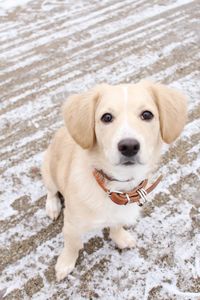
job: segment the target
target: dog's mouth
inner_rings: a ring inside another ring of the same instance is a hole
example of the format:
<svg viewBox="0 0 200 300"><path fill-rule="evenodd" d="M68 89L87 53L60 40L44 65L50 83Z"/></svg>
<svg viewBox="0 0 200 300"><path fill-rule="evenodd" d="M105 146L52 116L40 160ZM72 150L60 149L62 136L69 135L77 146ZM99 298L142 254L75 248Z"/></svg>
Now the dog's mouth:
<svg viewBox="0 0 200 300"><path fill-rule="evenodd" d="M122 157L121 158L119 164L119 165L126 166L131 166L139 164L143 165L141 164L144 164L140 161L139 157L130 158Z"/></svg>
<svg viewBox="0 0 200 300"><path fill-rule="evenodd" d="M127 161L121 164L127 166L133 165L136 163L132 161Z"/></svg>

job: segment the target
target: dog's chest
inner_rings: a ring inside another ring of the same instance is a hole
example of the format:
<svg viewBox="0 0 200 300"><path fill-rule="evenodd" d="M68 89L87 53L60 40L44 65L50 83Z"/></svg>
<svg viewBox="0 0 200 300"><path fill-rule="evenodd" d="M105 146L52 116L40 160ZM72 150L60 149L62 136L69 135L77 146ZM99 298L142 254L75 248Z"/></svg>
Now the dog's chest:
<svg viewBox="0 0 200 300"><path fill-rule="evenodd" d="M94 223L101 226L107 226L128 225L134 225L140 213L140 209L136 204L132 204L125 206L118 205L112 202L111 201L107 196L105 200L108 203L104 205L96 216Z"/></svg>
<svg viewBox="0 0 200 300"><path fill-rule="evenodd" d="M92 206L94 205L93 209L95 218L94 216L93 220L94 226L101 227L111 226L124 225L131 225L135 223L140 213L140 208L136 203L125 205L119 205L113 202L105 192L98 187L94 195L94 197L91 201ZM115 189L120 187L116 185Z"/></svg>
<svg viewBox="0 0 200 300"><path fill-rule="evenodd" d="M79 222L83 227L85 226L91 229L94 228L99 228L111 226L124 225L131 225L135 223L140 213L141 208L136 203L125 205L119 205L115 203L110 199L108 195L99 185L94 179L94 178L89 172L88 176L83 177L83 173L76 177L76 181L73 181L74 177L71 177L73 182L71 193L73 198L74 193L76 196L77 200L74 199L71 203L74 207L74 211L76 211L79 218ZM106 188L113 191L129 191L135 187L139 182L124 183L112 182L110 184L106 183Z"/></svg>

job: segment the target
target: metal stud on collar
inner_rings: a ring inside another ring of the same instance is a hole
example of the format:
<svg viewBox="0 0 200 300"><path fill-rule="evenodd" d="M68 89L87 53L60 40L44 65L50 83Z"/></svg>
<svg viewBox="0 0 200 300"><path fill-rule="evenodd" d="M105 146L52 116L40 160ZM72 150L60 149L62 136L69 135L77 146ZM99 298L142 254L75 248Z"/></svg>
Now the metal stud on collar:
<svg viewBox="0 0 200 300"><path fill-rule="evenodd" d="M123 194L123 192L117 191L112 190L114 191L110 190L108 190L107 193L109 197L110 197L112 193Z"/></svg>

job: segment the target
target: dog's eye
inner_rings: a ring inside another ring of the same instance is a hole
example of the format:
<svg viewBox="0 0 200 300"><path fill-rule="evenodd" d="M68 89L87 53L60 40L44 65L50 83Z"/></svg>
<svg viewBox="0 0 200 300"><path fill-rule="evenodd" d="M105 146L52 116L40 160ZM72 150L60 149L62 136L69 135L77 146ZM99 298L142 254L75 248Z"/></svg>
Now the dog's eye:
<svg viewBox="0 0 200 300"><path fill-rule="evenodd" d="M101 120L102 122L107 123L112 122L113 121L113 117L110 113L106 113L102 115Z"/></svg>
<svg viewBox="0 0 200 300"><path fill-rule="evenodd" d="M149 120L153 119L154 115L153 116L152 112L148 111L143 111L140 116L142 120L145 120L149 121Z"/></svg>

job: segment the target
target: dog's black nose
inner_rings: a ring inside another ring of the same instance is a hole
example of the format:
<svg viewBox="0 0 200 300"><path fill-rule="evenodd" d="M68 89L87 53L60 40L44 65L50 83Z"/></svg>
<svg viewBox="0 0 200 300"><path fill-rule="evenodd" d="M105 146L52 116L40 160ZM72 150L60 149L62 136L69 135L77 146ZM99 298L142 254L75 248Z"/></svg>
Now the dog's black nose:
<svg viewBox="0 0 200 300"><path fill-rule="evenodd" d="M129 157L133 156L137 154L140 148L140 146L139 142L135 139L125 139L121 140L118 144L118 149L121 153L123 155Z"/></svg>

